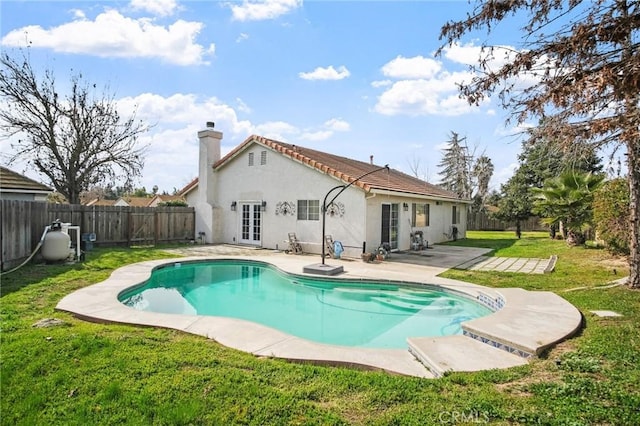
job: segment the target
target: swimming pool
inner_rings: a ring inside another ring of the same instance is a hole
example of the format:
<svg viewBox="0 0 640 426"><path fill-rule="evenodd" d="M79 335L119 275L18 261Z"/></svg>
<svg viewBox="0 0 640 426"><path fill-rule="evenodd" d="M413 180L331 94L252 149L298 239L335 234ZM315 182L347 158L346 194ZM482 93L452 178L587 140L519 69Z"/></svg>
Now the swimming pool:
<svg viewBox="0 0 640 426"><path fill-rule="evenodd" d="M126 305L139 310L162 313L214 316L242 319L265 325L295 336L321 343L368 348L407 348L406 337L456 335L462 332L460 323L492 313L489 308L466 297L437 288L420 285L401 285L382 282L354 280L332 280L287 274L268 264L261 262L225 259L202 262L172 263L156 269L145 283L120 294L118 299Z"/></svg>

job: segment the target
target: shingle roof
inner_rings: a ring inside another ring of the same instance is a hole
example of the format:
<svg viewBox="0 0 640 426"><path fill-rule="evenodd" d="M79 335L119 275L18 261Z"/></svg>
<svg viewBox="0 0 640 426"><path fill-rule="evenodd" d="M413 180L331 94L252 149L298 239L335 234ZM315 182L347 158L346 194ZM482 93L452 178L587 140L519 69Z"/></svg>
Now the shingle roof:
<svg viewBox="0 0 640 426"><path fill-rule="evenodd" d="M184 197L181 195L172 195L162 194L158 194L154 197L156 197L161 201L159 202L179 201L184 201Z"/></svg>
<svg viewBox="0 0 640 426"><path fill-rule="evenodd" d="M85 203L84 204L88 206L113 206L116 202L118 200L104 199L92 199Z"/></svg>
<svg viewBox="0 0 640 426"><path fill-rule="evenodd" d="M127 196L119 198L123 200L130 206L133 207L146 207L151 203L152 199L153 198L145 197L132 197Z"/></svg>
<svg viewBox="0 0 640 426"><path fill-rule="evenodd" d="M299 146L281 142L259 136L253 135L248 138L241 144L213 165L214 169L220 167L240 153L245 147L254 142L270 148L286 156L337 178L346 183L352 182L360 176L378 169L382 166L355 160ZM369 175L362 178L353 184L368 192L372 190L389 191L410 194L428 196L436 198L459 200L458 195L454 193L391 168L388 172L383 170Z"/></svg>
<svg viewBox="0 0 640 426"><path fill-rule="evenodd" d="M26 192L53 192L53 190L49 187L25 176L15 172L5 167L0 166L0 190L10 190L14 191L18 190Z"/></svg>

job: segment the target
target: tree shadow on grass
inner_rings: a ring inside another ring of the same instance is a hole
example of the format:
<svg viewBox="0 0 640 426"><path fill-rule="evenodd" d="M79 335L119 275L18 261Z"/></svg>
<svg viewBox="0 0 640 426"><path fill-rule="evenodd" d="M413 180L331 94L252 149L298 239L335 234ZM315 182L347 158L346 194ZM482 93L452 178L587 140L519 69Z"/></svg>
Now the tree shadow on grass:
<svg viewBox="0 0 640 426"><path fill-rule="evenodd" d="M455 241L440 243L444 245L466 247L484 248L488 248L494 250L498 250L510 247L514 245L518 240L513 238L509 239L478 239L476 238L472 239L462 239Z"/></svg>
<svg viewBox="0 0 640 426"><path fill-rule="evenodd" d="M164 256L160 254L161 249L157 250L152 248L101 248L85 253L85 261L70 264L35 262L29 263L15 271L0 277L0 298L32 285L41 284L50 280L52 285L61 285L60 275L69 274L69 279L64 281L79 281L86 280L90 284L100 281L100 275L108 274L119 267L132 263L164 257L177 257L168 253Z"/></svg>

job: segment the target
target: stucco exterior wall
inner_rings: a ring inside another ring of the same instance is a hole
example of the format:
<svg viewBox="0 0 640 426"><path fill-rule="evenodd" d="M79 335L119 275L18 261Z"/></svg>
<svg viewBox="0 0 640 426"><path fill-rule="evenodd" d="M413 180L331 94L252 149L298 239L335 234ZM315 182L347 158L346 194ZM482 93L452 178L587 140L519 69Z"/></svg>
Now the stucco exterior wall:
<svg viewBox="0 0 640 426"><path fill-rule="evenodd" d="M458 239L465 238L466 234L466 220L467 204L414 197L404 197L382 193L371 194L367 199L367 207L366 220L368 227L366 236L367 246L367 251L372 251L381 244L382 204L398 204L398 250L409 250L411 246L411 232L422 231L424 240L430 245L450 240L445 234L451 234L452 221L453 215L452 209L454 205L460 212L460 221L455 225L458 229ZM412 215L413 203L420 204L429 204L429 225L422 227L412 227ZM404 209L404 203L407 203L407 210Z"/></svg>
<svg viewBox="0 0 640 426"><path fill-rule="evenodd" d="M214 223L222 225L215 228L214 242L241 243L241 204L266 202L266 208L262 213L262 224L261 247L286 249L288 233L293 231L302 243L305 252L320 253L322 249L322 213L319 220L297 220L298 200L318 200L321 206L325 194L332 188L343 183L308 166L277 153L268 148L258 144L252 144L236 157L230 160L214 172L213 180L214 202ZM326 218L326 234L332 235L335 240L340 240L345 248L345 255L356 256L360 254L366 228L364 199L362 190L350 187L336 199L336 204L340 203L343 208L333 217L328 214ZM288 202L296 208L295 212L284 214L281 210L277 211L278 203ZM254 165L249 167L248 153L253 153ZM262 151L266 151L266 164L261 165ZM231 203L236 201L236 210L232 212Z"/></svg>

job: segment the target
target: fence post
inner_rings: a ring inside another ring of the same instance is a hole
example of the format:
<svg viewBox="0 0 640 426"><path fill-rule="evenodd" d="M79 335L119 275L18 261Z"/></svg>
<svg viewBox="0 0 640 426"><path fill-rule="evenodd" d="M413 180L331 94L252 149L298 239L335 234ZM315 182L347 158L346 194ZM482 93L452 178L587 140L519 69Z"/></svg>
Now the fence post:
<svg viewBox="0 0 640 426"><path fill-rule="evenodd" d="M158 213L157 206L153 214L154 220L154 246L157 246L158 244L159 223Z"/></svg>
<svg viewBox="0 0 640 426"><path fill-rule="evenodd" d="M128 221L127 227L128 231L127 232L127 246L131 248L132 242L132 238L134 229L132 228L134 227L133 220L133 216L131 206L127 207L127 223Z"/></svg>

